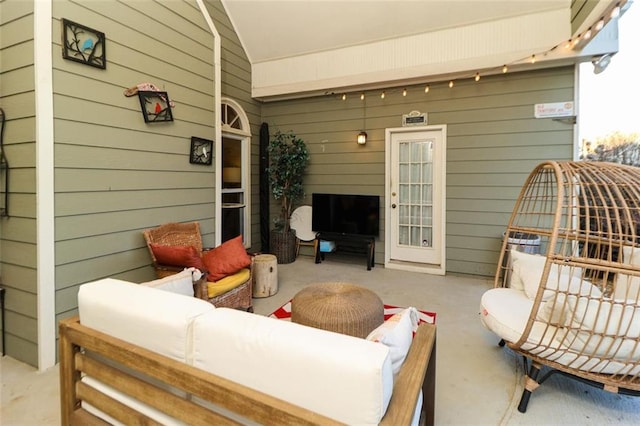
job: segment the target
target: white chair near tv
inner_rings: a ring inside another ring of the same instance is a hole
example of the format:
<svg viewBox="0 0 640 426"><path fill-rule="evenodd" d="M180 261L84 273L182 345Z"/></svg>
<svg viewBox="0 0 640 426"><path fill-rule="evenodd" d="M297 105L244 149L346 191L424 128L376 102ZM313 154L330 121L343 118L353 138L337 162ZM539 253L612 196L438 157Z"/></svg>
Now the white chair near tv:
<svg viewBox="0 0 640 426"><path fill-rule="evenodd" d="M295 209L291 215L290 220L290 226L294 231L296 235L296 258L299 254L301 244L302 245L314 247L314 254L317 249L318 241L316 238L317 233L312 230L312 206L304 205Z"/></svg>

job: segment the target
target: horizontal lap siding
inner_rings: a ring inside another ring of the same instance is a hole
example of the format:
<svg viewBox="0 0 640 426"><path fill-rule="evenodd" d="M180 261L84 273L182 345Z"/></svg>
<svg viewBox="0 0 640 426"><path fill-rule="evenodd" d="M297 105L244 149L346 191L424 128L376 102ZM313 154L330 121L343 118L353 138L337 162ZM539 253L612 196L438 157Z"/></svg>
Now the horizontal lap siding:
<svg viewBox="0 0 640 426"><path fill-rule="evenodd" d="M251 65L223 6L219 0L212 1L206 0L205 4L214 21L221 38L222 95L235 101L241 105L249 120L251 129L251 186L248 192L251 194L251 229L252 251L260 251L260 211L259 188L259 136L261 121L261 104L251 98Z"/></svg>
<svg viewBox="0 0 640 426"><path fill-rule="evenodd" d="M190 137L194 136L214 140L214 87L213 38L195 2L186 0L161 2L94 2L72 1L55 2L53 6L53 55L55 159L56 318L63 318L77 312L77 289L80 284L105 277L116 277L137 282L153 278L150 257L140 231L166 222L200 220L205 244L212 245L214 238L215 176L213 167L189 164ZM62 17L106 33L107 68L103 70L63 59L61 53L61 23ZM176 106L172 111L174 121L165 123L144 123L138 96L124 97L123 90L148 81L167 93Z"/></svg>
<svg viewBox="0 0 640 426"><path fill-rule="evenodd" d="M2 352L31 365L37 365L37 319L36 212L35 145L35 122L33 12L33 2L12 2L2 1L0 5L0 89L0 103L5 114L5 122L3 139L5 154L10 165L9 208L10 218L0 218L0 269L1 283L5 290L5 318L6 348L2 348Z"/></svg>
<svg viewBox="0 0 640 426"><path fill-rule="evenodd" d="M312 192L363 193L383 196L385 187L385 128L401 127L401 116L414 110L428 113L428 124L447 124L447 239L447 271L490 276L494 274L502 235L523 182L535 165L547 159L571 159L573 155L573 127L567 123L533 117L534 103L573 101L574 75L572 66L531 72L524 72L482 78L480 82L460 81L450 90L445 83L433 84L429 93L424 94L424 86L407 86L407 97L402 96L402 88L387 90L385 99L380 99L380 91L366 93L365 103L355 93L347 94L347 101L342 101L339 94L316 98L266 103L263 109L265 119L273 129L292 130L306 142L311 154L305 182L306 199L302 203L310 203ZM384 258L384 223L381 223L381 238L376 247L378 261ZM365 147L355 144L356 134L363 129L367 131L368 139Z"/></svg>

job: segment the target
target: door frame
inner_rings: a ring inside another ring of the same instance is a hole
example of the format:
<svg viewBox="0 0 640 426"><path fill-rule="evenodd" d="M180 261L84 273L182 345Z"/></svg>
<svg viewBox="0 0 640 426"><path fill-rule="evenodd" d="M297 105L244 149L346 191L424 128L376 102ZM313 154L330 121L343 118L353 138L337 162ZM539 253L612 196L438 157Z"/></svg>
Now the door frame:
<svg viewBox="0 0 640 426"><path fill-rule="evenodd" d="M385 215L385 268L421 272L440 275L444 275L446 271L446 159L447 137L447 125L429 125L427 126L411 126L385 129L385 205L384 209ZM441 184L441 208L440 212L441 222L440 230L433 229L439 233L441 256L439 265L433 264L393 260L391 258L391 247L393 232L398 232L391 225L391 209L389 200L391 200L391 176L392 172L391 155L391 147L392 136L398 134L421 132L426 131L440 131L442 139L442 145L438 151L437 156L434 160L439 162L439 177Z"/></svg>

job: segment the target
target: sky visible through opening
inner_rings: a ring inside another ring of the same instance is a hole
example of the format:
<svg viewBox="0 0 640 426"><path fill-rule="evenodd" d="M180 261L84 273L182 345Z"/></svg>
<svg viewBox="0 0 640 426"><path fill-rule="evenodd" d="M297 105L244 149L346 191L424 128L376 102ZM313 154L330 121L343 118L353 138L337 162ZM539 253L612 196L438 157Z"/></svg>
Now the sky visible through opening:
<svg viewBox="0 0 640 426"><path fill-rule="evenodd" d="M593 73L593 66L589 61L580 65L579 112L578 123L580 140L594 140L617 131L627 134L635 132L640 133L640 56L639 52L640 34L640 5L635 2L619 19L619 51L613 56L609 65L603 72L597 75Z"/></svg>

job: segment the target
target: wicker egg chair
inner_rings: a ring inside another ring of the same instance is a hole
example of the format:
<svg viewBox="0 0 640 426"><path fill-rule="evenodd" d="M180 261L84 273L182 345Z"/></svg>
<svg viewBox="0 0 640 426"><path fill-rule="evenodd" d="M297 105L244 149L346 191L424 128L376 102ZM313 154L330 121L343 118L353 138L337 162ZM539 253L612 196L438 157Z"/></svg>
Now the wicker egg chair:
<svg viewBox="0 0 640 426"><path fill-rule="evenodd" d="M532 392L552 374L561 373L615 393L640 395L640 168L600 162L549 162L538 165L528 177L515 204L502 245L493 288L482 295L481 316L484 325L502 338L501 342L523 357L525 365L525 387L518 409L525 413Z"/></svg>

